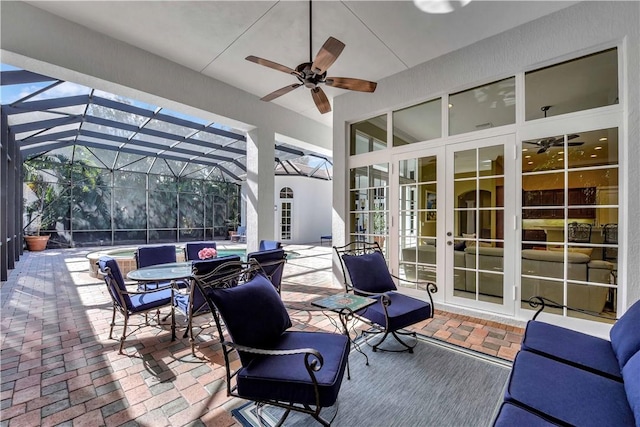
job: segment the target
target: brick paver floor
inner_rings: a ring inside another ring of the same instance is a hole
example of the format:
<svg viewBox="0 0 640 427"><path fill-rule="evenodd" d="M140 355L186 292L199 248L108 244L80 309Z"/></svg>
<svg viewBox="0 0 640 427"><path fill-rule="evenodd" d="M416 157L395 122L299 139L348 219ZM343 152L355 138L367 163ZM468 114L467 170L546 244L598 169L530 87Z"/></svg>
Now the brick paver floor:
<svg viewBox="0 0 640 427"><path fill-rule="evenodd" d="M182 339L184 317L178 316L178 340L171 342L169 325L157 326L153 319L151 325L132 330L125 343L125 355L118 355L118 339L108 339L111 316L111 302L104 283L88 274L87 247L34 253L25 252L6 282L1 283L0 426L154 426L238 426L229 411L242 402L226 397L225 375L220 347L211 329L204 329L197 341L195 358L191 353L189 339ZM340 285L331 281L331 248L327 246L291 245L286 248L297 253L297 257L289 259L285 268L282 297L290 311L295 328L310 330L334 330L334 326L323 312L310 310L309 300L340 291ZM518 350L523 332L521 328L437 310L434 318L416 325L415 329L423 334L492 355L512 360ZM114 330L114 338L121 335L121 318ZM206 323L206 315L198 320Z"/></svg>

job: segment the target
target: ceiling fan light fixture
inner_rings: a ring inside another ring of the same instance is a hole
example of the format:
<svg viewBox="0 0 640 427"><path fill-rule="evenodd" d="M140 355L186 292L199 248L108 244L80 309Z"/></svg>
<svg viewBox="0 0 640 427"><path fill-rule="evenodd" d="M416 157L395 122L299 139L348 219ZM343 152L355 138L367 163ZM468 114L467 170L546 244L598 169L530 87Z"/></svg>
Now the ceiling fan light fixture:
<svg viewBox="0 0 640 427"><path fill-rule="evenodd" d="M444 14L453 12L457 7L453 5L456 3L460 3L460 8L465 6L472 1L470 0L459 0L455 1L447 0L413 0L416 7L422 11L427 13L434 14Z"/></svg>

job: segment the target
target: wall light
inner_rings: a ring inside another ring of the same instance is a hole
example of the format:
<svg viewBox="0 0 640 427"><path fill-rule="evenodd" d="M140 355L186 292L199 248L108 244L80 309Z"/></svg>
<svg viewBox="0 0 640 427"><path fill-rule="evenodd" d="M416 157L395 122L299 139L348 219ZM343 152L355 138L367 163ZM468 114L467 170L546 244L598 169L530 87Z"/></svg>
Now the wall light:
<svg viewBox="0 0 640 427"><path fill-rule="evenodd" d="M415 4L421 11L434 14L444 14L453 12L457 7L452 4L460 3L460 8L466 5L472 1L470 0L456 0L452 1L448 0L413 0Z"/></svg>

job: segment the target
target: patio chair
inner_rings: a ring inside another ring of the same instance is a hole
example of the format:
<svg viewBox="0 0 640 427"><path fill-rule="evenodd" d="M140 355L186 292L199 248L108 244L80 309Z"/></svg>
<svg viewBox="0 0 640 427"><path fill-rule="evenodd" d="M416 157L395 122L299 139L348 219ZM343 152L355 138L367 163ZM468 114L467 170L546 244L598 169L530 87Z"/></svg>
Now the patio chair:
<svg viewBox="0 0 640 427"><path fill-rule="evenodd" d="M205 248L210 248L217 249L217 245L215 241L206 241L202 242L190 242L186 243L184 248L185 254L185 259L189 261L190 260L200 260L198 255L199 251Z"/></svg>
<svg viewBox="0 0 640 427"><path fill-rule="evenodd" d="M254 259L262 267L262 272L270 281L276 289L279 295L281 292L281 284L287 256L284 249L273 249L269 250L263 250L256 252L249 253L246 258L249 260Z"/></svg>
<svg viewBox="0 0 640 427"><path fill-rule="evenodd" d="M236 241L241 242L246 242L246 226L239 226L237 230L236 239Z"/></svg>
<svg viewBox="0 0 640 427"><path fill-rule="evenodd" d="M175 245L155 245L151 246L142 246L137 248L134 256L137 268L142 268L162 264L177 262L176 251ZM139 290L146 290L158 287L167 286L171 284L171 282L159 282L157 283L146 283L139 285ZM176 283L180 288L184 288L188 285L183 280Z"/></svg>
<svg viewBox="0 0 640 427"><path fill-rule="evenodd" d="M282 246L281 242L272 240L261 240L259 244L259 250L262 251L274 249L280 249Z"/></svg>
<svg viewBox="0 0 640 427"><path fill-rule="evenodd" d="M172 340L175 340L175 318L173 304L173 287L169 286L140 291L128 291L117 262L111 257L104 256L99 258L98 262L99 272L103 277L108 288L113 304L113 314L110 329L109 339L112 338L113 330L115 323L116 312L120 312L124 318L123 334L120 339L119 355L123 353L123 348L127 333L128 320L130 316L136 314L145 315L145 324L148 325L147 313L153 311L157 311L157 321L160 325L159 313L159 309L169 307L171 311L171 320Z"/></svg>
<svg viewBox="0 0 640 427"><path fill-rule="evenodd" d="M325 426L329 426L335 417L328 420L321 416L322 410L335 404L342 383L350 347L349 338L344 334L288 330L293 325L281 299L270 282L260 272L260 266L254 261L243 263L241 271L208 284L198 283L214 315L219 335L223 336L223 321L226 328L227 334L222 342L226 373L227 395L256 402L260 419L263 405L272 405L286 409L276 425L281 425L292 410L308 414ZM240 363L231 355L235 351Z"/></svg>
<svg viewBox="0 0 640 427"><path fill-rule="evenodd" d="M362 296L366 296L379 300L377 303L354 313L371 326L369 330L362 332L367 337L366 342L371 345L374 351L380 350L389 351L407 351L411 353L417 342L415 332L407 331L403 328L433 317L434 312L432 294L438 291L435 283L426 281L415 281L404 279L391 275L388 269L385 259L377 242L368 242L356 241L340 247L333 246L339 260L344 278L345 290ZM429 298L429 303L397 292L394 279L414 284L418 289L423 288ZM400 350L380 346L389 335L402 345ZM414 339L413 343L405 341L404 336L410 336Z"/></svg>
<svg viewBox="0 0 640 427"><path fill-rule="evenodd" d="M240 257L236 255L229 256L205 260L194 261L192 265L192 276L188 293L175 292L174 297L174 305L187 319L187 326L183 334L183 338L189 337L192 354L195 355L195 338L193 332L193 318L209 312L209 307L199 288L194 283L198 281L207 282L216 278L217 276L211 274L216 268L223 264L233 261L240 261ZM210 325L207 324L199 326L201 331Z"/></svg>

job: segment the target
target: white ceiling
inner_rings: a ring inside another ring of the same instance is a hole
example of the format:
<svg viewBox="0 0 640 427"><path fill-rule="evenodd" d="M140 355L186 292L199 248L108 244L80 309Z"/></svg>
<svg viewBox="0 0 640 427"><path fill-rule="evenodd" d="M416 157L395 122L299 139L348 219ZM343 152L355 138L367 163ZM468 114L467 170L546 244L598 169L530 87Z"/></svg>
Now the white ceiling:
<svg viewBox="0 0 640 427"><path fill-rule="evenodd" d="M244 60L247 55L255 55L293 68L309 59L309 1L28 1L32 5L111 37L145 50L253 94L259 98L277 89L297 82L296 77ZM409 1L350 1L316 0L313 4L313 57L328 37L333 36L347 45L328 73L330 77L350 77L377 81L419 64L577 3L561 1L488 1L476 0L450 14L436 15L421 12ZM321 115L316 109L308 89L301 87L272 102L331 126L332 113ZM325 91L330 100L346 91L325 86Z"/></svg>

